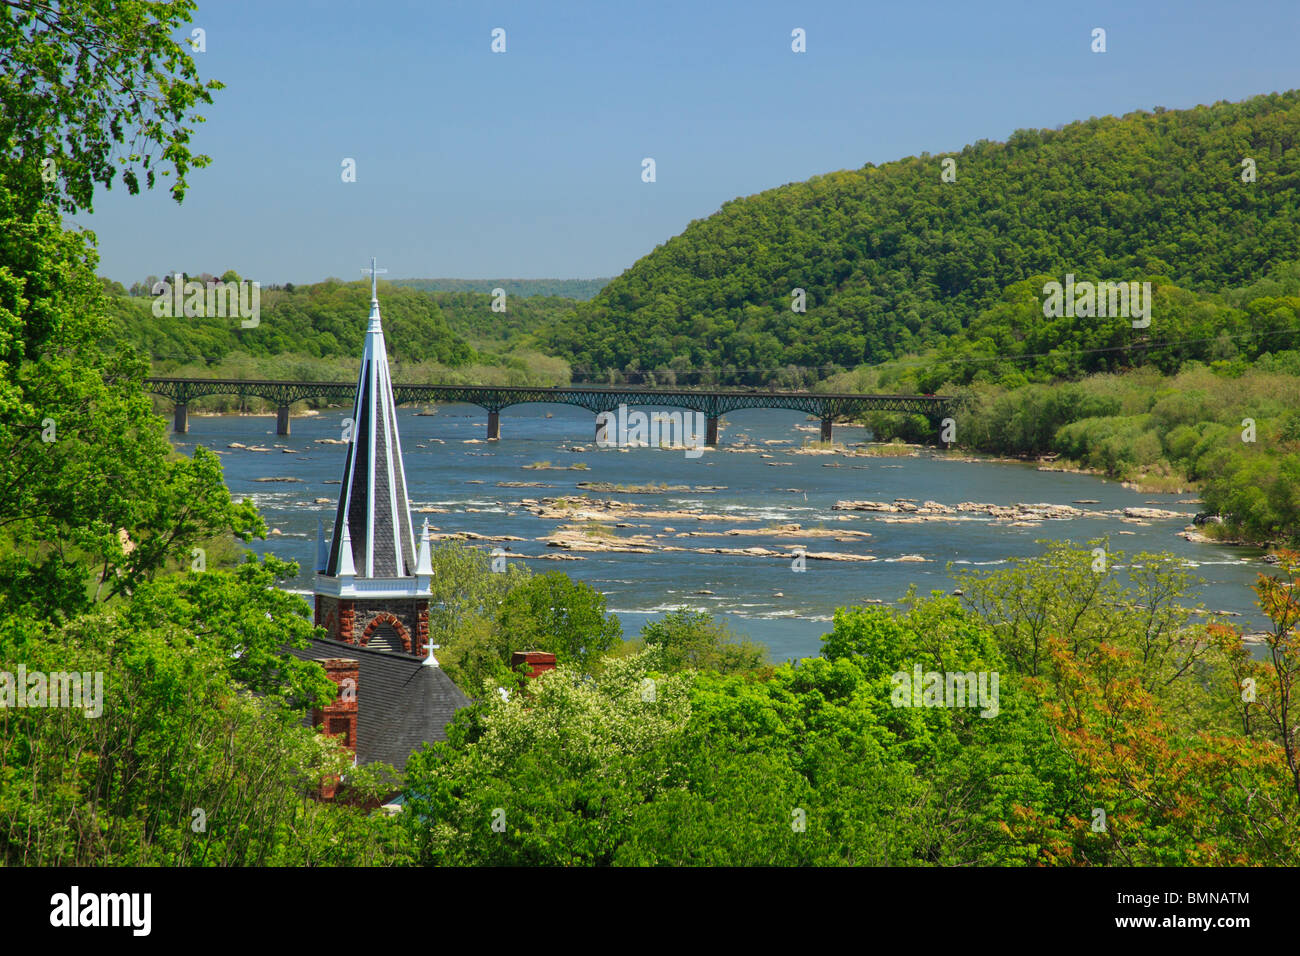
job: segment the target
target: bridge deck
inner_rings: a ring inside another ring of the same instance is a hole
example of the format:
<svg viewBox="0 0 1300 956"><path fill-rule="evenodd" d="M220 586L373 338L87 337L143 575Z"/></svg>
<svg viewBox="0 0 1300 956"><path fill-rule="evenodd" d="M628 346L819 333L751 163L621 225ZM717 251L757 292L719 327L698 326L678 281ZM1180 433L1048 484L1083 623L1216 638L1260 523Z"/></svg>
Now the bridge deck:
<svg viewBox="0 0 1300 956"><path fill-rule="evenodd" d="M919 395L875 395L848 393L725 388L693 389L602 386L510 386L394 384L396 403L458 402L477 405L489 412L489 438L499 437L499 414L502 409L518 404L549 403L574 405L598 413L617 410L620 405L665 406L703 413L709 421L709 434L716 436L716 422L723 414L745 408L778 408L803 412L822 420L824 438L828 440L832 421L873 410L919 414L935 420L954 411L957 401L951 396ZM234 395L260 398L274 403L280 411L279 434L288 434L288 409L295 401L316 398L346 403L354 400L356 383L240 380L153 377L145 380L150 391L176 404L176 431L185 432L188 401L208 395Z"/></svg>

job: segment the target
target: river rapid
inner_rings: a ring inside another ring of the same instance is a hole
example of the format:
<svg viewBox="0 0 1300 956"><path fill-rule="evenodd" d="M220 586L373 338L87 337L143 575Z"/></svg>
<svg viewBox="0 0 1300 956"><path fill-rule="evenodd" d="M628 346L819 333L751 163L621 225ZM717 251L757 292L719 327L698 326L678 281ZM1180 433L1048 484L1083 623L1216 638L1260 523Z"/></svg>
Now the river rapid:
<svg viewBox="0 0 1300 956"><path fill-rule="evenodd" d="M1265 626L1250 588L1265 565L1258 550L1186 541L1179 535L1200 507L1192 494L1150 494L1093 476L1041 471L1033 464L958 460L929 451L897 458L798 453L817 433L817 425L796 412L745 409L725 417L719 448L692 458L679 448L596 448L594 416L567 405L529 405L504 410L499 442L486 442L486 412L474 406L446 405L426 414L399 409L405 467L416 528L426 518L437 534L472 533L484 548L502 548L537 572L561 570L603 592L629 638L649 619L682 606L710 611L741 633L769 646L773 661L815 655L835 608L867 602L895 603L913 583L922 592L953 589L952 570L1004 567L1009 558L1041 553L1043 539L1083 542L1108 536L1112 551L1169 551L1188 560L1205 583L1196 596L1207 608L1237 613L1233 622L1249 631ZM183 453L200 444L220 454L228 487L236 499L253 498L274 534L249 546L299 563L303 572L288 586L309 596L318 519L332 526L344 459L343 420L351 411L338 409L292 419L292 436L276 437L273 416L191 416L189 434L172 438ZM992 515L977 508L927 516L910 510L928 502L952 508L963 503L1069 506L1080 514L1066 518ZM547 499L585 495L592 499L593 521L565 522ZM582 490L577 483L688 486L656 495ZM566 523L571 526L565 541L639 549L642 553L584 551L547 544ZM837 426L834 439L852 449L866 438L863 429ZM836 510L845 501L874 501L899 511ZM1125 518L1125 508L1160 509L1177 517ZM791 556L802 547L808 554L800 571ZM525 468L546 461L553 469Z"/></svg>

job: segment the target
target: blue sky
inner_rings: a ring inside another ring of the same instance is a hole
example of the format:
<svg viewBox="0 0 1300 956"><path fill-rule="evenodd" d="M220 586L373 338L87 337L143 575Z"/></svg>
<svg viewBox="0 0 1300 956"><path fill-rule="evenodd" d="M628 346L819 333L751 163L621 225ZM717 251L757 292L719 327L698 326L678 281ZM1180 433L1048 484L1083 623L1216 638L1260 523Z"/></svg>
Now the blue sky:
<svg viewBox="0 0 1300 956"><path fill-rule="evenodd" d="M818 174L1007 136L1013 131L1160 106L1180 108L1299 87L1300 2L993 1L943 2L526 2L282 2L223 0L201 4L193 23L206 31L207 52L195 54L204 77L224 81L195 136L195 148L212 156L212 166L193 172L185 203L178 207L162 188L130 198L121 186L97 197L96 213L72 219L99 236L102 273L127 283L176 269L219 273L228 268L264 283L358 277L372 254L392 277L536 278L613 276L723 202ZM1092 28L1106 29L1107 53L1090 52ZM791 30L806 30L807 53L791 52ZM356 159L357 182L340 181L343 158ZM655 158L657 182L641 180L642 158ZM490 51L495 27L506 29L506 53Z"/></svg>

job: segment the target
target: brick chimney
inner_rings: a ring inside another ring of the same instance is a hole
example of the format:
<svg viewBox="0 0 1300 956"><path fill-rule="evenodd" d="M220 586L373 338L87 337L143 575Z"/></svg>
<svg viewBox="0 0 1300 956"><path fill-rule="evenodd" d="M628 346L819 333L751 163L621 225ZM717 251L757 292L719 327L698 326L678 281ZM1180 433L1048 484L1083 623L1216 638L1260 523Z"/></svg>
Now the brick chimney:
<svg viewBox="0 0 1300 956"><path fill-rule="evenodd" d="M357 660L332 658L318 661L325 670L326 674L338 687L338 694L335 700L322 709L313 709L312 726L321 726L325 736L341 738L340 742L356 756L359 667ZM321 799L328 800L333 799L338 789L338 778L328 778L322 781L320 792Z"/></svg>
<svg viewBox="0 0 1300 956"><path fill-rule="evenodd" d="M520 663L525 663L529 666L525 677L531 680L556 667L556 656L550 652L531 650L527 651L516 651L512 653L510 669L514 671Z"/></svg>

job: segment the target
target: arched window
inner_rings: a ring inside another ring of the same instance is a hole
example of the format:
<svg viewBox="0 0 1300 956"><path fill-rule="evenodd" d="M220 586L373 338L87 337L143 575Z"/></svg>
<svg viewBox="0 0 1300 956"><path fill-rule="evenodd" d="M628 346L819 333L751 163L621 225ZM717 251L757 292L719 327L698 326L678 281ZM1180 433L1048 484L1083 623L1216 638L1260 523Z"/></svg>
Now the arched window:
<svg viewBox="0 0 1300 956"><path fill-rule="evenodd" d="M370 649L386 651L396 651L401 645L401 641L395 628L390 623L382 623L372 631L366 645Z"/></svg>
<svg viewBox="0 0 1300 956"><path fill-rule="evenodd" d="M363 646L373 649L390 652L412 652L410 635L399 619L391 613L383 612L375 616L368 624L360 642Z"/></svg>

